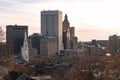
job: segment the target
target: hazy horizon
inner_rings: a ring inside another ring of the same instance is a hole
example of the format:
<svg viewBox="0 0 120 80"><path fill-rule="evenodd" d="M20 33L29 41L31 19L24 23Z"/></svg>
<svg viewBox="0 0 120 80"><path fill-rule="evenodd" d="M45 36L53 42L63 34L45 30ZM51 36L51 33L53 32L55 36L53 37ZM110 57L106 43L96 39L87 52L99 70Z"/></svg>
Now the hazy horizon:
<svg viewBox="0 0 120 80"><path fill-rule="evenodd" d="M59 10L63 12L63 21L64 19L64 15L66 14L68 15L68 19L70 23L70 25L75 27L76 35L81 41L89 41L93 39L104 40L109 39L107 38L111 35L117 34L120 35L120 10L119 12L120 5L120 1L114 0L59 0L61 1L55 0L16 0L0 0L0 26L4 27L5 30L6 25L16 25L14 24L23 25L28 25L29 27L29 35L33 33L40 33L40 12L43 10Z"/></svg>

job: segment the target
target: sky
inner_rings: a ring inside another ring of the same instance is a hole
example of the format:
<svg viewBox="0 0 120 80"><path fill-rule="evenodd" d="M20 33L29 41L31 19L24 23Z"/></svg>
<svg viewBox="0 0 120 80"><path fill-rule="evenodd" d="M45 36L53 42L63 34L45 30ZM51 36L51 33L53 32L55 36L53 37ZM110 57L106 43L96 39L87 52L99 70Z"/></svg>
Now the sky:
<svg viewBox="0 0 120 80"><path fill-rule="evenodd" d="M40 29L41 25L40 20L40 12L44 10L58 10L62 11L63 15L63 21L64 19L64 15L67 13L70 24L70 26L74 26L75 28L75 35L78 37L79 41L89 41L93 39L102 40L107 40L110 35L114 35L115 34L120 35L120 1L118 0L0 0L0 26L3 27L4 31L6 29L6 25L16 25L14 24L21 25L28 25L29 27L29 35L31 35L33 33L40 33Z"/></svg>

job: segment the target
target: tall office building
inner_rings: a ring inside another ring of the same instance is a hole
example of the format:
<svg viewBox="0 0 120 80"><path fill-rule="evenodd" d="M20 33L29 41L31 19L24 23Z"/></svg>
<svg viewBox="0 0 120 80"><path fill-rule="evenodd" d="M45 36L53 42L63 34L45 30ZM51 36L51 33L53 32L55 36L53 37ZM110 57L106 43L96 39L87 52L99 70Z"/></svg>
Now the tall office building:
<svg viewBox="0 0 120 80"><path fill-rule="evenodd" d="M62 38L62 12L57 10L52 10L54 11L42 11L41 14L41 33L49 36L53 36L57 38L58 48L58 52L63 49Z"/></svg>
<svg viewBox="0 0 120 80"><path fill-rule="evenodd" d="M75 27L70 27L70 43L71 49L74 49L75 45L75 40L74 42L75 36Z"/></svg>
<svg viewBox="0 0 120 80"><path fill-rule="evenodd" d="M21 46L23 46L24 38L25 31L28 38L28 26L24 26L14 25L9 25L7 26L6 27L6 42L8 46L12 46L13 48L13 49L12 53L15 54L20 54L21 52Z"/></svg>
<svg viewBox="0 0 120 80"><path fill-rule="evenodd" d="M66 13L65 18L62 24L63 26L63 41L64 49L70 49L70 24L68 20L67 14Z"/></svg>
<svg viewBox="0 0 120 80"><path fill-rule="evenodd" d="M78 37L76 35L74 38L74 46L75 44L74 49L77 49L78 45Z"/></svg>

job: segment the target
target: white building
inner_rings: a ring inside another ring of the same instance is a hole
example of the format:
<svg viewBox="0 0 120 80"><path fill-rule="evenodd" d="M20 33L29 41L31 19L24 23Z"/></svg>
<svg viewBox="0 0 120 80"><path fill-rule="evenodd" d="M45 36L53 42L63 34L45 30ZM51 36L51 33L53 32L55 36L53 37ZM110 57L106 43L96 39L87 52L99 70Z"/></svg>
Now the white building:
<svg viewBox="0 0 120 80"><path fill-rule="evenodd" d="M29 60L29 52L28 43L27 39L26 32L25 33L24 39L23 46L21 49L22 59L28 62Z"/></svg>
<svg viewBox="0 0 120 80"><path fill-rule="evenodd" d="M41 14L41 33L47 35L56 37L58 41L57 40L58 44L58 52L63 49L62 36L62 12L57 10L52 10L54 11L48 10L50 11L42 11Z"/></svg>

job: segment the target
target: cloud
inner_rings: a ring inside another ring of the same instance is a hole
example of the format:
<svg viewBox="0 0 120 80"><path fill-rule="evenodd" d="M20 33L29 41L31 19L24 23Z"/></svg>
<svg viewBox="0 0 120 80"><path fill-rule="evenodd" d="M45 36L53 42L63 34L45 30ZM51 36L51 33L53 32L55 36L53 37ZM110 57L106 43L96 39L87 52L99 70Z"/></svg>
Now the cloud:
<svg viewBox="0 0 120 80"><path fill-rule="evenodd" d="M118 7L119 8L120 3L116 2L112 2L113 0L108 1L106 0L0 0L0 25L17 24L24 24L29 26L29 30L32 32L35 28L36 30L33 32L37 32L41 30L37 28L40 28L40 11L44 9L47 10L51 9L52 11L53 9L55 10L57 9L62 11L64 13L62 14L67 13L69 17L69 20L71 25L76 27L76 35L82 40L90 40L93 38L102 39L106 39L109 35L110 34L115 33L113 32L119 33L120 28L119 28L114 26L119 26L120 25L119 20L120 22L120 18L119 14L120 14ZM113 29L113 25L115 29L116 27L117 29L119 31L113 30ZM86 24L81 24L81 23L85 23ZM98 2L101 1L100 3ZM112 27L110 27L111 25ZM105 1L107 2L104 2ZM111 6L112 5L114 6Z"/></svg>
<svg viewBox="0 0 120 80"><path fill-rule="evenodd" d="M16 8L16 6L20 6L18 5L22 6L24 5L17 2L10 0L0 0L0 11L1 9L0 13L6 13L14 11Z"/></svg>
<svg viewBox="0 0 120 80"><path fill-rule="evenodd" d="M50 1L50 0L14 0L14 1L16 1L16 2L20 2L20 3L28 3L29 4L30 3L46 2L46 1ZM12 0L13 1L13 0Z"/></svg>
<svg viewBox="0 0 120 80"><path fill-rule="evenodd" d="M21 25L28 25L30 30L30 33L33 32L37 31L38 33L39 26L38 28L39 24L39 19L38 15L39 13L40 12L36 13L36 9L35 11L31 5L18 2L11 0L0 0L0 19L1 17L0 22L0 26L3 26L5 30L5 26L8 25L12 25L16 24ZM31 30L36 30L34 31Z"/></svg>

